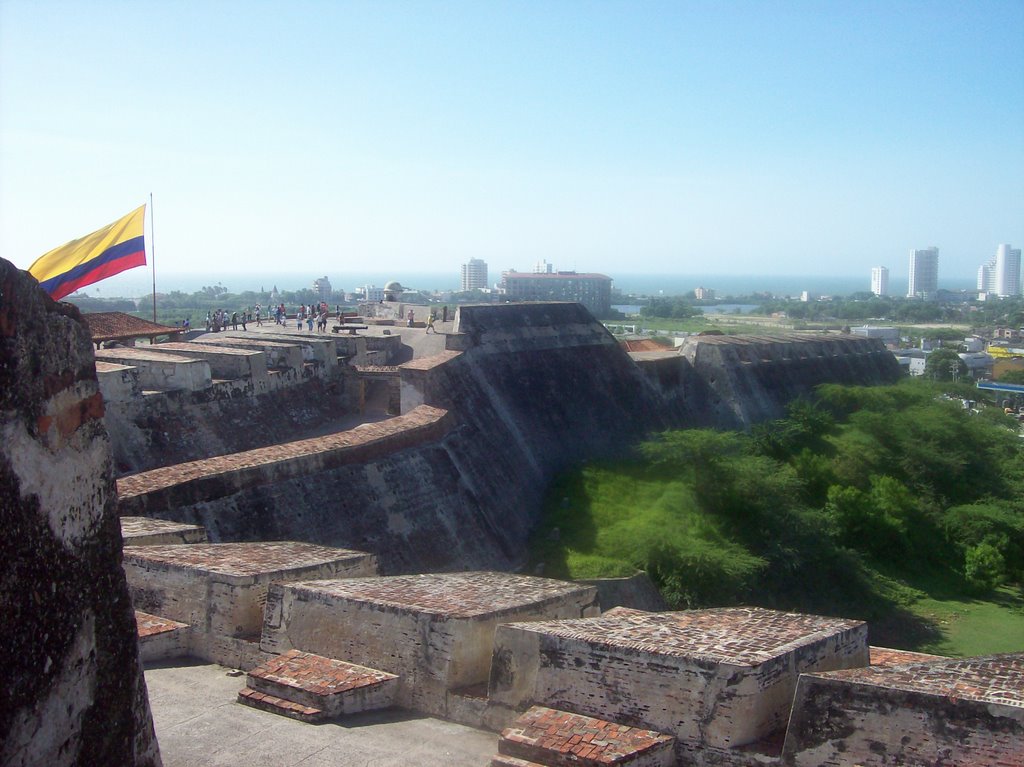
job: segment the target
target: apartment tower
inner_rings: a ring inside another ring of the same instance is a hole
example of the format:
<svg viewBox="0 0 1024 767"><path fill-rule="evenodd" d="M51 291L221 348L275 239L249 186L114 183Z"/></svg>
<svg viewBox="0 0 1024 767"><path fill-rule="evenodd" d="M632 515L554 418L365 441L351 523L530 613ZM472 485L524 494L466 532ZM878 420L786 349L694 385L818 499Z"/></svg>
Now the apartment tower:
<svg viewBox="0 0 1024 767"><path fill-rule="evenodd" d="M909 280L907 297L933 297L937 290L939 249L935 246L924 249L915 249L910 251L909 268Z"/></svg>
<svg viewBox="0 0 1024 767"><path fill-rule="evenodd" d="M889 292L889 271L887 267L883 266L879 266L871 268L871 292L877 296L887 296Z"/></svg>
<svg viewBox="0 0 1024 767"><path fill-rule="evenodd" d="M479 289L486 289L488 286L488 270L487 263L480 259L469 259L469 262L461 266L461 285L460 290L464 292Z"/></svg>

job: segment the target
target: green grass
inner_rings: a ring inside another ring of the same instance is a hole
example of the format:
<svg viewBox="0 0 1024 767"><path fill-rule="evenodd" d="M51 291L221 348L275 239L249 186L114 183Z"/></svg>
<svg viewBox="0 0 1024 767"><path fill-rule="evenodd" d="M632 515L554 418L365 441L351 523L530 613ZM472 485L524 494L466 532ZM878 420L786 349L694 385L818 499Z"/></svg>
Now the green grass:
<svg viewBox="0 0 1024 767"><path fill-rule="evenodd" d="M703 594L713 593L716 585L707 579L722 579L722 594L727 595L758 577L765 563L723 532L715 518L700 511L687 484L684 480L653 476L638 464L588 466L559 480L549 491L544 520L531 543L531 569L542 563L545 576L568 578L620 577L657 566L660 556L671 551L673 566L681 566ZM899 564L865 566L865 575L873 591L886 606L885 613L871 620L871 644L957 657L1024 651L1024 598L1018 588L1004 587L981 597L964 596L964 585L943 571L906 573ZM678 585L686 599L686 580ZM860 618L873 612L866 604ZM858 617L856 610L847 617Z"/></svg>
<svg viewBox="0 0 1024 767"><path fill-rule="evenodd" d="M914 648L921 651L950 656L965 656L1024 651L1024 598L1019 589L1004 587L983 598L969 599L924 597L909 606L913 614L937 627L939 637L922 642Z"/></svg>

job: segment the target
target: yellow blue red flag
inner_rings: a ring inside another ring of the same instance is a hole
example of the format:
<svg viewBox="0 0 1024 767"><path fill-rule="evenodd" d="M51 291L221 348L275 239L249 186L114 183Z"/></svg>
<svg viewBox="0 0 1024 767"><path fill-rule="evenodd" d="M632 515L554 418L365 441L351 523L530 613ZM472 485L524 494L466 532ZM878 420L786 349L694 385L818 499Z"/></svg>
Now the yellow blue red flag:
<svg viewBox="0 0 1024 767"><path fill-rule="evenodd" d="M41 286L53 299L58 300L82 287L99 281L128 269L146 264L144 237L144 224L145 204L131 213L97 231L47 252L33 263L27 270L39 281Z"/></svg>

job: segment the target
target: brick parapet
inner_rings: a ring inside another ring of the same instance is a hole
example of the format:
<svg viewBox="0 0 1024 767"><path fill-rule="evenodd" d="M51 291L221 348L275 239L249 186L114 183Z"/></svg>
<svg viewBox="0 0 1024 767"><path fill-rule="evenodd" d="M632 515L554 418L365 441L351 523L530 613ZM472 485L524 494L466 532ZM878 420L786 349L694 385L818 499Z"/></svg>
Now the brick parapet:
<svg viewBox="0 0 1024 767"><path fill-rule="evenodd" d="M368 462L405 449L440 439L449 431L453 422L447 411L423 405L407 414L373 424L365 424L351 430L157 469L121 478L118 482L121 514L145 516L156 512L216 499L254 486L273 483L347 465Z"/></svg>

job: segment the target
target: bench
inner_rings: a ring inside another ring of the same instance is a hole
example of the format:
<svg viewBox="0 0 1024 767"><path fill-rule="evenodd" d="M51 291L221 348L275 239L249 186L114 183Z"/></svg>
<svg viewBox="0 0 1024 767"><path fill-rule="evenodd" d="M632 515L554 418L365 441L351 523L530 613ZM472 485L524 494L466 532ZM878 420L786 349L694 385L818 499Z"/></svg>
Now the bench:
<svg viewBox="0 0 1024 767"><path fill-rule="evenodd" d="M332 325L332 332L337 333L344 331L348 331L349 334L354 335L357 330L364 330L368 329L368 325L364 324L352 324L347 323L339 325Z"/></svg>

